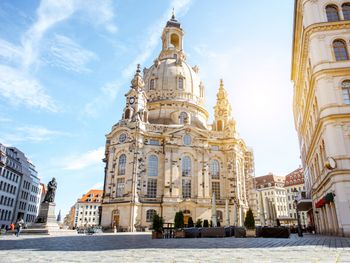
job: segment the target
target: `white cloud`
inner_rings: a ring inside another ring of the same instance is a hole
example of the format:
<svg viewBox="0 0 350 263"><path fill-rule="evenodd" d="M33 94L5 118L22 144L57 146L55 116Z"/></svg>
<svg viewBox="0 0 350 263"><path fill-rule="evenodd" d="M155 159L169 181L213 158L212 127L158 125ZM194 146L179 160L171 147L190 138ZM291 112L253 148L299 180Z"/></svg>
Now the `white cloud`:
<svg viewBox="0 0 350 263"><path fill-rule="evenodd" d="M106 84L102 87L99 95L95 97L92 101L88 102L84 107L83 115L85 116L92 117L97 117L99 112L103 109L105 109L107 105L115 99L122 85L119 81L115 81Z"/></svg>
<svg viewBox="0 0 350 263"><path fill-rule="evenodd" d="M97 59L97 57L94 53L90 51L85 49L71 39L65 36L59 35L55 35L54 39L51 42L48 48L48 53L45 59L47 63L55 66L60 67L68 71L72 71L80 73L90 71L87 65L91 60Z"/></svg>
<svg viewBox="0 0 350 263"><path fill-rule="evenodd" d="M89 151L85 153L68 157L63 161L63 168L67 170L80 170L97 164L101 164L104 157L104 152L105 148L103 147L99 147L99 148L92 150Z"/></svg>
<svg viewBox="0 0 350 263"><path fill-rule="evenodd" d="M36 126L22 126L15 129L10 133L4 133L0 134L0 138L7 144L12 144L24 141L27 142L38 142L47 141L57 137L66 136L70 136L70 134L65 132L57 131L48 129L44 127Z"/></svg>
<svg viewBox="0 0 350 263"><path fill-rule="evenodd" d="M0 58L10 62L18 62L21 60L22 56L22 50L18 47L5 40L1 39L0 40Z"/></svg>
<svg viewBox="0 0 350 263"><path fill-rule="evenodd" d="M4 65L0 65L0 92L1 96L11 103L17 105L24 104L33 107L42 108L54 112L58 111L58 108L56 104L50 96L46 94L43 88L39 82L31 76L23 72L13 68Z"/></svg>

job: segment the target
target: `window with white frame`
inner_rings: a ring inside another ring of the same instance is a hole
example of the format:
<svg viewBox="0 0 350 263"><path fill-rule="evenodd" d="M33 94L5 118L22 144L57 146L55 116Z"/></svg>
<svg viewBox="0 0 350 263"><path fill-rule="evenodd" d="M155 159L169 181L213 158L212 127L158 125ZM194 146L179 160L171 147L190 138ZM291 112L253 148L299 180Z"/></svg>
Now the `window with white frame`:
<svg viewBox="0 0 350 263"><path fill-rule="evenodd" d="M350 105L350 80L345 80L344 82L343 80L341 87L342 85L342 91L343 99L344 103Z"/></svg>
<svg viewBox="0 0 350 263"><path fill-rule="evenodd" d="M191 198L191 179L182 179L182 194L183 198Z"/></svg>
<svg viewBox="0 0 350 263"><path fill-rule="evenodd" d="M211 174L212 179L219 179L220 171L219 162L217 160L213 160L212 159L210 168Z"/></svg>
<svg viewBox="0 0 350 263"><path fill-rule="evenodd" d="M118 175L125 175L126 161L126 156L127 155L124 154L120 155L118 165Z"/></svg>
<svg viewBox="0 0 350 263"><path fill-rule="evenodd" d="M185 177L190 177L191 175L191 161L190 157L186 156L185 155L182 159L182 176Z"/></svg>
<svg viewBox="0 0 350 263"><path fill-rule="evenodd" d="M147 197L152 198L156 198L157 196L157 179L155 179L149 178L147 182Z"/></svg>
<svg viewBox="0 0 350 263"><path fill-rule="evenodd" d="M152 222L153 220L154 215L156 214L156 210L152 209L150 209L146 211L146 222Z"/></svg>
<svg viewBox="0 0 350 263"><path fill-rule="evenodd" d="M125 180L124 178L118 178L117 180L116 195L118 197L122 197L124 196Z"/></svg>
<svg viewBox="0 0 350 263"><path fill-rule="evenodd" d="M148 159L148 176L158 176L158 157L155 155L150 155Z"/></svg>

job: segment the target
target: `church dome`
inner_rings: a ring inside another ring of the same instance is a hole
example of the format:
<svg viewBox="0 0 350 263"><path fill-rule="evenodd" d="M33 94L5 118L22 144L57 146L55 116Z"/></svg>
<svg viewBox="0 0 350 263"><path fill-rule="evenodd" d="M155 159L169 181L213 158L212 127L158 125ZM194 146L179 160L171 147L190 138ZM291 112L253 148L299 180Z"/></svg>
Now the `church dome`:
<svg viewBox="0 0 350 263"><path fill-rule="evenodd" d="M150 102L154 101L167 100L185 101L200 106L204 107L204 87L199 78L196 66L194 69L188 65L184 60L180 64L177 58L168 58L156 62L149 69L145 69L144 71L145 89Z"/></svg>
<svg viewBox="0 0 350 263"><path fill-rule="evenodd" d="M167 124L184 124L182 116L186 116L188 123L205 129L207 124L208 114L204 106L204 87L198 75L199 70L197 66L191 67L186 61L186 56L183 50L183 39L184 33L179 22L173 17L168 22L162 33L162 49L158 57L150 68L144 68L145 91L148 98L149 121L152 123Z"/></svg>

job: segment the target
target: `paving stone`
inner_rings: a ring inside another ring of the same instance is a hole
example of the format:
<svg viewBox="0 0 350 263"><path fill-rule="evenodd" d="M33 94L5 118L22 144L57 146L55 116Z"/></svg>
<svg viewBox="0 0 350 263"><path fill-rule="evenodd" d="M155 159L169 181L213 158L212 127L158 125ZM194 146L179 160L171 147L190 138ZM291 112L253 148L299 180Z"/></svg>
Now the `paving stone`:
<svg viewBox="0 0 350 263"><path fill-rule="evenodd" d="M77 236L22 236L18 238L11 236L0 236L0 262L83 262L174 262L257 262L261 263L268 262L350 262L350 238L335 237L312 235L306 235L302 238L293 235L288 239L256 238L212 238L190 239L164 239L152 240L149 234L127 234L119 233L88 236L81 235Z"/></svg>

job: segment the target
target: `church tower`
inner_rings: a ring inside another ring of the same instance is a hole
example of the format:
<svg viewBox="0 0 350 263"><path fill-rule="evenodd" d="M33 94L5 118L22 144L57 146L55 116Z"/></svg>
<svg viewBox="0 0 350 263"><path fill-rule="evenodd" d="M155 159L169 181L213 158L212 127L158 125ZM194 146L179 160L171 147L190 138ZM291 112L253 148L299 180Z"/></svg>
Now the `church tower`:
<svg viewBox="0 0 350 263"><path fill-rule="evenodd" d="M219 90L217 94L217 101L215 107L214 105L214 110L215 118L213 128L214 131L228 131L228 130L234 133L235 131L235 122L232 117L231 114L232 110L231 105L228 99L228 94L226 90L225 91L223 81L221 78L220 83L220 85Z"/></svg>
<svg viewBox="0 0 350 263"><path fill-rule="evenodd" d="M132 84L130 89L126 95L126 106L124 110L123 119L127 121L136 121L148 122L147 100L147 96L144 90L145 85L143 79L141 75L140 65L138 64L136 72L133 79L132 78L131 84Z"/></svg>

